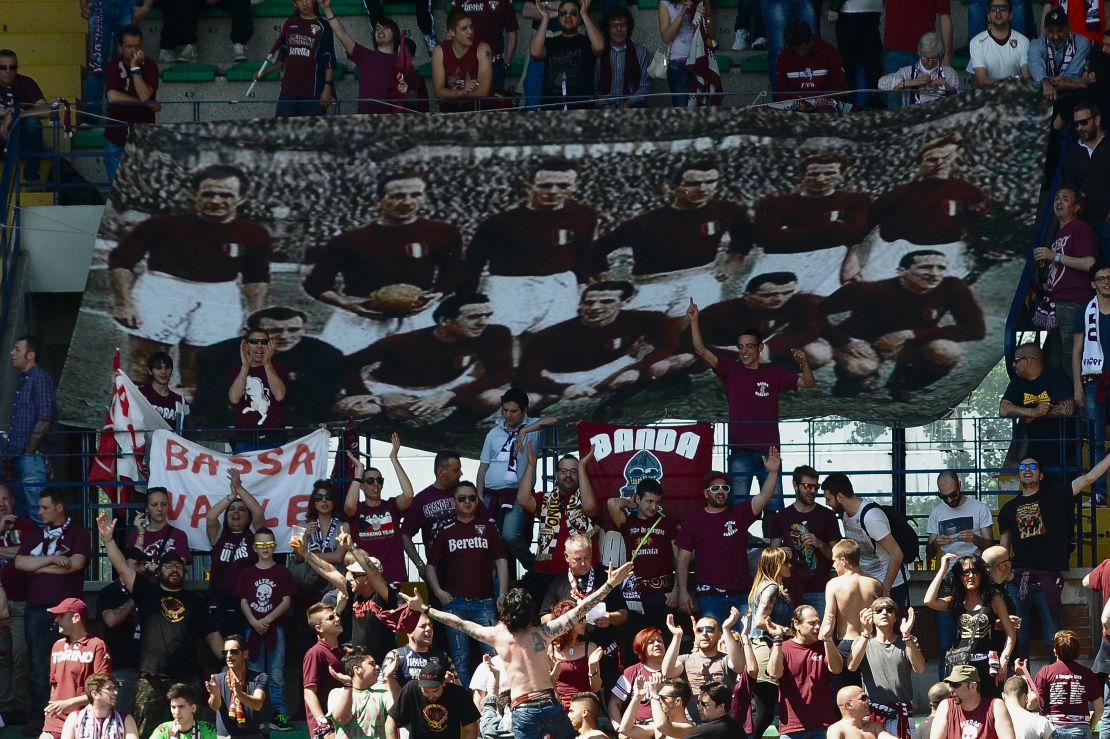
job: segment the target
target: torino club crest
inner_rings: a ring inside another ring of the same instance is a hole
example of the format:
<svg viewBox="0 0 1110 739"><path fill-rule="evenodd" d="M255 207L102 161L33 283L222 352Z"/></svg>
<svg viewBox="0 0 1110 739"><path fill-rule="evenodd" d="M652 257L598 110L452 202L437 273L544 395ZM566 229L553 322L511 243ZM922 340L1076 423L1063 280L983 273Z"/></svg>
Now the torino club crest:
<svg viewBox="0 0 1110 739"><path fill-rule="evenodd" d="M663 477L663 465L657 456L648 450L641 450L632 456L625 465L623 473L626 484L620 488L619 495L628 498L635 494L637 485L642 479L650 478L662 483Z"/></svg>

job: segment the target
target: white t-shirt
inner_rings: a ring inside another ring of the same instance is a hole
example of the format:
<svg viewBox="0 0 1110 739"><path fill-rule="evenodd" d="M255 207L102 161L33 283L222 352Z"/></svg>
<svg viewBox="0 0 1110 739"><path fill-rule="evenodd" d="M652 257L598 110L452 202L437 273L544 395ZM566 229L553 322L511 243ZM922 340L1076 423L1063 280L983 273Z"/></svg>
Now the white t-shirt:
<svg viewBox="0 0 1110 739"><path fill-rule="evenodd" d="M989 508L980 501L969 498L965 494L964 502L954 509L942 501L936 504L930 513L927 524L926 531L930 536L935 534L953 537L964 531L971 530L976 532L984 528L991 529L994 523ZM952 553L959 557L978 554L981 552L973 542L954 541L942 546L943 553Z"/></svg>
<svg viewBox="0 0 1110 739"><path fill-rule="evenodd" d="M1011 718L1014 727L1015 739L1050 739L1053 735L1053 726L1045 716L1017 707L1007 705L1007 709Z"/></svg>
<svg viewBox="0 0 1110 739"><path fill-rule="evenodd" d="M1027 65L1029 40L1019 32L1011 30L1008 40L1000 45L987 31L980 32L969 44L970 60L967 71L973 75L976 68L985 68L988 78L999 79L1020 75L1022 67Z"/></svg>
<svg viewBox="0 0 1110 739"><path fill-rule="evenodd" d="M882 546L873 543L881 540L891 533L889 522L882 509L874 506L867 510L866 523L868 530L864 531L860 521L860 516L870 503L861 499L861 505L854 516L848 516L846 510L843 518L845 537L854 540L859 545L860 559L860 568L863 574L877 579L881 582L885 582L890 555ZM891 587L897 586L904 583L903 568L900 567Z"/></svg>
<svg viewBox="0 0 1110 739"><path fill-rule="evenodd" d="M488 695L493 690L494 684L494 677L492 672L484 660L479 662L472 676L469 686L470 691L479 690ZM498 669L504 671L502 660L499 656L494 656L491 660Z"/></svg>

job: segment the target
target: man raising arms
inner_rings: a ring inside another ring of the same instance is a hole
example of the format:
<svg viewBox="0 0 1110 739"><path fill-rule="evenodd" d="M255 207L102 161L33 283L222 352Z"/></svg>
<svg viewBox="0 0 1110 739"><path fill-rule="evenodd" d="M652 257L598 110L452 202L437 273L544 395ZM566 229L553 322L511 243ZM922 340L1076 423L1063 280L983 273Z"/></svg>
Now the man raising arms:
<svg viewBox="0 0 1110 739"><path fill-rule="evenodd" d="M512 589L498 604L498 623L490 627L484 627L451 614L425 605L419 595L411 597L401 594L409 609L426 615L493 647L505 666L504 678L509 683L514 739L530 739L547 734L556 739L571 739L576 733L554 691L547 652L550 642L578 622L615 587L631 574L633 566L630 561L615 570L610 569L606 582L582 601L571 611L538 627L532 625L531 620L534 606L531 596L522 588Z"/></svg>

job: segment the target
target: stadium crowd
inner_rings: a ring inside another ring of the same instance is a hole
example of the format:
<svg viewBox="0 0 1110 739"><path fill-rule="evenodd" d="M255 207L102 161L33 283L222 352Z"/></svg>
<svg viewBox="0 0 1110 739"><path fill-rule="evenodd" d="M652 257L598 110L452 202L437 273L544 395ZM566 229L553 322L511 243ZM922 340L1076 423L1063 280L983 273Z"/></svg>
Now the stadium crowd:
<svg viewBox="0 0 1110 739"><path fill-rule="evenodd" d="M209 551L196 551L170 520L171 490L149 487L135 518L102 508L91 533L45 475L54 421L54 382L38 363L41 348L31 335L16 340L10 359L19 372L6 451L15 475L0 491L0 685L0 715L31 738L249 736L288 731L301 709L313 738L461 735L465 737L762 737L771 724L787 737L1080 737L1104 719L1107 643L1091 669L1078 660L1082 646L1077 632L1061 627L1060 575L1069 567L1072 501L1106 475L1110 457L1071 481L1053 482L1036 456L1018 463L1019 494L999 510L997 542L990 509L963 492L958 474L940 473L925 553L940 563L921 602L911 605L907 570L921 555L916 533L902 513L859 497L848 475L800 465L790 473L794 502L785 506L778 429L779 394L814 384L804 351L793 350L799 373L761 362L763 343L756 330L742 329L733 359L705 346L691 305L695 352L724 386L730 423L728 471L704 470L703 501L680 520L664 513L666 490L658 476L644 476L626 496L600 497L589 477L594 452L559 457L552 488L536 484L541 430L559 420L531 414L529 394L509 387L483 445L476 480L463 480L460 454L442 449L433 460L435 482L417 493L399 459L400 437L393 435L389 470L399 494L386 496L386 472L348 451L350 485L319 479L282 558L260 503L233 469L226 494L203 517ZM249 328L226 375L227 402L248 429L295 401L268 330ZM173 358L155 352L139 392L166 419L180 422L189 402L169 387ZM93 597L84 593L84 574L98 542L117 577ZM926 672L928 657L937 669L929 706L914 706L914 675ZM1033 611L1052 661L1034 671L1029 662ZM282 438L244 433L232 439L234 453L275 448ZM1083 580L1105 603L1110 594L1110 564L1103 562ZM198 553L210 557L208 585L185 582L186 567ZM937 649L927 656L914 631L923 618L936 619ZM766 540L753 545L746 532L761 519ZM266 407L246 395L253 382L264 388ZM299 700L286 694L286 684L303 689ZM409 583L406 557L419 576Z"/></svg>

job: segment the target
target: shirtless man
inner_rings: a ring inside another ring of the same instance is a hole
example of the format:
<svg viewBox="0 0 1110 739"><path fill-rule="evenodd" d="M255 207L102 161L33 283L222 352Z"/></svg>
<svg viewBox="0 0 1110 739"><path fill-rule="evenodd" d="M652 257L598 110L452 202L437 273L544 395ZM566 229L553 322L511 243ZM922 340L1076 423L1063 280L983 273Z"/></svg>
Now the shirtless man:
<svg viewBox="0 0 1110 739"><path fill-rule="evenodd" d="M822 632L834 628L839 650L846 664L849 660L852 644L863 632L860 615L863 610L869 608L875 599L883 595L882 583L876 579L862 574L860 568L860 557L858 545L853 539L842 539L832 547L833 567L837 575L828 582L825 589L826 611L822 627ZM846 670L839 678L842 682L853 678Z"/></svg>
<svg viewBox="0 0 1110 739"><path fill-rule="evenodd" d="M884 730L881 724L867 720L870 710L868 697L864 693L863 689L857 686L847 686L838 691L836 701L841 713L841 719L829 727L826 734L827 739L897 739Z"/></svg>
<svg viewBox="0 0 1110 739"><path fill-rule="evenodd" d="M528 739L549 734L554 739L573 739L577 734L554 691L547 652L552 640L582 621L587 613L632 573L633 564L629 562L614 570L610 567L606 582L579 603L574 609L538 627L532 625L531 621L534 605L531 595L522 588L514 588L498 601L498 624L486 627L460 618L453 614L426 606L419 595L411 597L400 593L409 609L422 613L476 640L492 646L504 664L504 678L509 683L514 738Z"/></svg>

